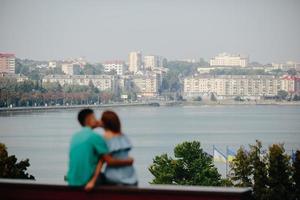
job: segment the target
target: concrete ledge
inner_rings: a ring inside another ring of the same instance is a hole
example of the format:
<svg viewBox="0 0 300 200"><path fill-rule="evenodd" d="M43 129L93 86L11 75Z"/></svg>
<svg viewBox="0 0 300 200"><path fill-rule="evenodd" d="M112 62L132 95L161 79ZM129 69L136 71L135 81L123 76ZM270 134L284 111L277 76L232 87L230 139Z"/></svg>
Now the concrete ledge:
<svg viewBox="0 0 300 200"><path fill-rule="evenodd" d="M0 182L0 199L7 200L38 200L42 199L49 200L66 200L70 199L75 200L142 200L196 200L245 200L250 199L251 193L251 188L237 188L215 187L178 186L164 185L157 185L141 187L109 186L103 186L96 188L90 192L85 192L81 187L70 187L66 185L56 185L38 184L31 181L8 181L1 179Z"/></svg>

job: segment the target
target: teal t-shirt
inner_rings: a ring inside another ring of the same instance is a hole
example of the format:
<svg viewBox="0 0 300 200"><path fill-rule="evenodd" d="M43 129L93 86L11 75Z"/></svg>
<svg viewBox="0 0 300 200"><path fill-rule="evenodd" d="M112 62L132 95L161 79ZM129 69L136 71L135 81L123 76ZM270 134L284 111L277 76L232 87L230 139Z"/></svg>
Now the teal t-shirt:
<svg viewBox="0 0 300 200"><path fill-rule="evenodd" d="M88 127L84 127L82 130L74 134L71 140L70 148L69 153L69 167L67 175L67 180L69 185L74 186L82 186L86 184L90 179L93 175L96 167L101 155L108 153L108 148L104 139L98 134Z"/></svg>

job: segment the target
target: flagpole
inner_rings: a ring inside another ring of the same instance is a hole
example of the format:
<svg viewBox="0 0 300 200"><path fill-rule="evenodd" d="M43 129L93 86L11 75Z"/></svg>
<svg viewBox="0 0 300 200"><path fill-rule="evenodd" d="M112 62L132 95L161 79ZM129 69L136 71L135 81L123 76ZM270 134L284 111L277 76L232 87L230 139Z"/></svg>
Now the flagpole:
<svg viewBox="0 0 300 200"><path fill-rule="evenodd" d="M228 145L226 145L226 178L228 178Z"/></svg>

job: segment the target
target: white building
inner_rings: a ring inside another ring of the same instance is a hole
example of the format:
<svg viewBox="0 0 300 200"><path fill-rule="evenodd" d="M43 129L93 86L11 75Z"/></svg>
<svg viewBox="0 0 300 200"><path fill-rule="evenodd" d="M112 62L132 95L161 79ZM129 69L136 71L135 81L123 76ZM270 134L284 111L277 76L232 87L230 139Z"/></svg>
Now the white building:
<svg viewBox="0 0 300 200"><path fill-rule="evenodd" d="M28 77L25 76L21 74L17 74L5 73L0 73L0 78L5 78L14 79L18 82L23 82L27 80L29 80Z"/></svg>
<svg viewBox="0 0 300 200"><path fill-rule="evenodd" d="M285 63L272 63L272 65L273 69L277 70L278 69L285 71L288 71L290 69L297 69L295 70L300 71L300 63L295 62L291 61L289 61Z"/></svg>
<svg viewBox="0 0 300 200"><path fill-rule="evenodd" d="M141 52L137 51L138 52L130 52L129 55L129 66L128 70L131 72L135 73L139 71L140 69L141 71L142 61L142 57Z"/></svg>
<svg viewBox="0 0 300 200"><path fill-rule="evenodd" d="M222 53L218 55L211 59L210 60L210 66L228 67L246 67L248 66L249 58L246 56L237 55L233 55L225 53Z"/></svg>
<svg viewBox="0 0 300 200"><path fill-rule="evenodd" d="M14 74L15 72L15 55L10 53L0 53L0 73L5 73Z"/></svg>
<svg viewBox="0 0 300 200"><path fill-rule="evenodd" d="M80 65L72 63L63 63L62 66L62 71L67 75L78 75L80 72Z"/></svg>
<svg viewBox="0 0 300 200"><path fill-rule="evenodd" d="M116 60L114 61L107 61L103 63L104 69L105 72L109 72L114 71L118 74L116 75L123 75L125 72L125 63L124 61Z"/></svg>
<svg viewBox="0 0 300 200"><path fill-rule="evenodd" d="M200 74L206 74L211 73L209 72L215 69L215 67L214 67L198 67L197 70Z"/></svg>
<svg viewBox="0 0 300 200"><path fill-rule="evenodd" d="M82 85L87 86L91 83L100 90L103 91L110 91L115 92L117 88L115 76L111 75L47 75L49 76L45 76L42 80L43 83L56 83L56 82L63 86L64 85Z"/></svg>
<svg viewBox="0 0 300 200"><path fill-rule="evenodd" d="M184 79L184 96L188 98L193 97L201 96L210 93L214 93L218 95L218 96L231 97L239 96L250 97L275 96L277 95L279 90L284 90L290 93L295 93L295 80L291 79L287 77L277 77L269 75L258 75L254 76L238 75L221 75L219 76L204 76L188 77Z"/></svg>
<svg viewBox="0 0 300 200"><path fill-rule="evenodd" d="M159 74L151 73L152 74L140 75L135 75L132 77L132 81L135 87L138 89L137 94L142 96L145 97L154 97L158 96L160 87L160 76Z"/></svg>
<svg viewBox="0 0 300 200"><path fill-rule="evenodd" d="M56 68L57 66L57 65L56 61L49 61L48 64L48 68Z"/></svg>
<svg viewBox="0 0 300 200"><path fill-rule="evenodd" d="M179 59L178 61L192 63L197 63L198 62L197 59L193 58L188 58L184 59Z"/></svg>
<svg viewBox="0 0 300 200"><path fill-rule="evenodd" d="M161 68L165 66L166 60L166 59L161 56L151 55L146 55L148 56L144 56L144 68L147 69L153 70L155 68Z"/></svg>

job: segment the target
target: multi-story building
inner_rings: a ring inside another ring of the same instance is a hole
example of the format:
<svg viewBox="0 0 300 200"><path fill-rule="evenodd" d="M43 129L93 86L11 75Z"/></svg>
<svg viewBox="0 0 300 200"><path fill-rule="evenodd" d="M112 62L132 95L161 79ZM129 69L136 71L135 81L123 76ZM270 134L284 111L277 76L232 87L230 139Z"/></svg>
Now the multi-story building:
<svg viewBox="0 0 300 200"><path fill-rule="evenodd" d="M76 75L80 74L80 65L72 63L63 63L61 69L62 67L62 71L67 75Z"/></svg>
<svg viewBox="0 0 300 200"><path fill-rule="evenodd" d="M104 69L105 72L109 72L114 71L118 74L116 75L123 75L125 71L125 63L124 61L116 60L114 61L107 61L103 63Z"/></svg>
<svg viewBox="0 0 300 200"><path fill-rule="evenodd" d="M147 55L149 56L144 56L144 68L147 69L154 69L152 68L157 67L157 63L158 61L157 56L151 55Z"/></svg>
<svg viewBox="0 0 300 200"><path fill-rule="evenodd" d="M287 75L282 77L282 90L284 90L292 94L294 93L295 94L299 95L300 93L300 77L296 76L293 76Z"/></svg>
<svg viewBox="0 0 300 200"><path fill-rule="evenodd" d="M29 80L28 77L21 74L16 74L4 73L0 73L0 78L5 78L14 79L18 82L23 82L27 80Z"/></svg>
<svg viewBox="0 0 300 200"><path fill-rule="evenodd" d="M247 76L245 75L221 75L219 76L206 76L188 77L184 79L184 95L186 98L200 96L210 93L214 93L219 96L230 97L239 96L252 97L273 96L277 95L279 90L284 90L294 94L295 88L294 80L283 77L282 78L268 75Z"/></svg>
<svg viewBox="0 0 300 200"><path fill-rule="evenodd" d="M64 85L82 85L87 86L92 83L92 84L100 90L103 91L107 90L108 91L116 92L117 87L116 83L116 79L115 76L111 75L48 75L43 78L42 82L45 83L54 83L56 82L63 86Z"/></svg>
<svg viewBox="0 0 300 200"><path fill-rule="evenodd" d="M128 70L131 72L135 73L141 70L142 62L142 57L141 52L137 51L139 52L130 52L129 57L129 64L128 62L129 67Z"/></svg>
<svg viewBox="0 0 300 200"><path fill-rule="evenodd" d="M5 73L14 74L15 72L15 55L10 53L0 53L0 73Z"/></svg>
<svg viewBox="0 0 300 200"><path fill-rule="evenodd" d="M297 69L295 70L300 71L300 63L295 62L291 61L288 61L284 63L272 63L272 68L276 70L277 69L283 70L284 71L288 71L290 69Z"/></svg>
<svg viewBox="0 0 300 200"><path fill-rule="evenodd" d="M218 55L211 59L210 60L210 66L228 67L247 67L249 60L250 59L246 56L237 55L233 55L225 53L222 53Z"/></svg>
<svg viewBox="0 0 300 200"><path fill-rule="evenodd" d="M213 70L216 68L214 67L198 67L197 70L200 74L208 74Z"/></svg>
<svg viewBox="0 0 300 200"><path fill-rule="evenodd" d="M48 64L48 68L56 68L57 66L57 62L55 61L49 61Z"/></svg>
<svg viewBox="0 0 300 200"><path fill-rule="evenodd" d="M176 61L185 62L192 63L196 63L199 61L197 59L193 58L187 58L183 59L180 59Z"/></svg>
<svg viewBox="0 0 300 200"><path fill-rule="evenodd" d="M144 68L147 69L153 70L155 68L161 68L165 66L166 60L166 59L161 56L151 55L146 55L148 56L144 56Z"/></svg>
<svg viewBox="0 0 300 200"><path fill-rule="evenodd" d="M151 73L144 75L136 75L132 76L132 80L131 80L136 88L138 89L137 94L142 96L145 97L154 97L158 96L159 92L160 84L160 75L158 74L152 73L150 74Z"/></svg>

